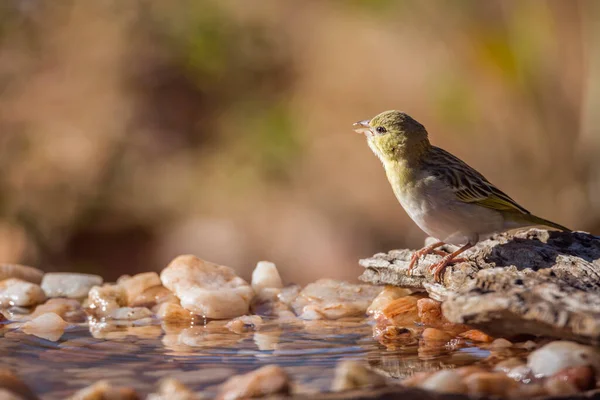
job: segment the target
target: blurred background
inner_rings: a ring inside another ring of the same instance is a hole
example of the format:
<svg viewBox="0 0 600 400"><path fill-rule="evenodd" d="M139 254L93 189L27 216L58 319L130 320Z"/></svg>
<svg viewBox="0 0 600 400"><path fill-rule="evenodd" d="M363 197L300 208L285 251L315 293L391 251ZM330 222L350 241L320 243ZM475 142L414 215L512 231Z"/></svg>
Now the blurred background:
<svg viewBox="0 0 600 400"><path fill-rule="evenodd" d="M421 247L425 236L408 218L392 194L381 166L361 136L351 130L352 123L388 109L403 109L428 127L432 141L466 160L532 212L575 229L600 233L600 1L495 0L413 1L379 0L64 0L0 0L0 261L29 264L50 271L77 271L100 274L111 280L125 273L160 270L174 257L185 252L234 268L246 279L258 259L276 262L286 282L306 283L322 276L353 280L362 272L356 260L390 248Z"/></svg>

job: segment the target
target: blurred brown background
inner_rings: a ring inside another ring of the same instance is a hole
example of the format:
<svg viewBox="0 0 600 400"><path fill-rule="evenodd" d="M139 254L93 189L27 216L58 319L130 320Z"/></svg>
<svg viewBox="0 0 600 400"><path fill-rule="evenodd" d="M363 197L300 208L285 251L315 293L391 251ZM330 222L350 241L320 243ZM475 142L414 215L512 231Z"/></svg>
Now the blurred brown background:
<svg viewBox="0 0 600 400"><path fill-rule="evenodd" d="M427 127L433 142L460 156L533 212L576 229L600 234L600 1L459 0L449 1L327 0L0 0L0 261L26 263L48 270L92 272L114 280L119 274L162 269L176 254L189 253L236 268L246 279L257 260L266 259L277 263L285 281L303 283L325 276L354 280L360 272L356 259L392 248L421 245L425 235L411 222L393 196L380 164L350 124L392 107L408 112Z"/></svg>

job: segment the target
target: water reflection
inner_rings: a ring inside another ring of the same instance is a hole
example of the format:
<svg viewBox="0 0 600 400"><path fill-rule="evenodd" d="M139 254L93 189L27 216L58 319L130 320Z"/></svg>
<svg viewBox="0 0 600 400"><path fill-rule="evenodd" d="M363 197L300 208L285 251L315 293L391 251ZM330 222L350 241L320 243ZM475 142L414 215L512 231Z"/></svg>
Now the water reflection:
<svg viewBox="0 0 600 400"><path fill-rule="evenodd" d="M373 339L373 328L366 320L355 318L335 321L311 321L291 320L283 323L267 319L253 331L235 333L228 329L224 321L213 321L199 325L161 325L155 320L144 321L145 325L96 321L71 327L57 343L24 334L20 330L5 328L4 337L0 341L0 353L5 366L13 369L38 393L44 393L44 399L63 399L75 390L91 384L100 379L107 379L117 385L131 386L141 393L151 392L160 378L174 376L195 391L204 391L209 397L216 393L219 384L234 374L246 372L267 364L280 364L293 378L297 391L308 393L329 390L335 366L340 360L350 359L366 361L375 369L392 378L405 377L419 371L456 367L480 362L490 355L489 351L474 347L464 340L449 344L412 341L385 348Z"/></svg>

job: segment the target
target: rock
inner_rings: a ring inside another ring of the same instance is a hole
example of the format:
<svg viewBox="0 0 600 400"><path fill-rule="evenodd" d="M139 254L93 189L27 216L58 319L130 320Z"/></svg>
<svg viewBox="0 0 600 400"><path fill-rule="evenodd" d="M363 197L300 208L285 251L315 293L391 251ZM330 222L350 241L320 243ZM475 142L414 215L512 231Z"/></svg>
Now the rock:
<svg viewBox="0 0 600 400"><path fill-rule="evenodd" d="M65 329L69 325L60 316L54 313L45 313L25 323L22 327L22 331L27 334L33 335L51 341L58 341L63 334Z"/></svg>
<svg viewBox="0 0 600 400"><path fill-rule="evenodd" d="M0 388L9 393L13 395L17 398L23 400L37 400L38 398L30 388L16 375L10 370L6 368L0 368Z"/></svg>
<svg viewBox="0 0 600 400"><path fill-rule="evenodd" d="M190 255L176 257L161 273L161 278L163 285L173 292L181 300L181 306L204 318L221 319L234 318L248 313L250 302L255 293L252 289L242 278L237 276L231 268L211 263Z"/></svg>
<svg viewBox="0 0 600 400"><path fill-rule="evenodd" d="M406 289L393 286L386 286L377 296L370 305L367 309L367 313L375 318L392 302L402 297L410 295L413 291L409 289Z"/></svg>
<svg viewBox="0 0 600 400"><path fill-rule="evenodd" d="M479 330L469 330L460 334L459 336L465 339L470 340L476 342L490 343L490 342L494 341L494 338Z"/></svg>
<svg viewBox="0 0 600 400"><path fill-rule="evenodd" d="M148 308L142 307L121 307L111 311L106 317L111 319L120 320L126 320L130 321L139 320L143 318L150 318L153 314Z"/></svg>
<svg viewBox="0 0 600 400"><path fill-rule="evenodd" d="M263 289L268 288L274 288L279 289L283 288L283 284L278 271L275 264L270 262L265 261L261 261L257 263L257 264L252 274L251 285L255 292L255 293L259 294Z"/></svg>
<svg viewBox="0 0 600 400"><path fill-rule="evenodd" d="M146 400L201 400L202 396L194 393L182 383L175 379L171 378L167 378L160 381L159 385L158 392L149 394L146 398Z"/></svg>
<svg viewBox="0 0 600 400"><path fill-rule="evenodd" d="M583 366L591 366L597 373L600 372L600 352L595 348L568 341L554 341L532 352L528 357L528 365L537 377L550 376L568 368Z"/></svg>
<svg viewBox="0 0 600 400"><path fill-rule="evenodd" d="M164 303L174 303L179 304L179 300L171 291L161 285L157 286L150 287L140 293L131 300L128 304L131 307L142 307L153 308L161 305Z"/></svg>
<svg viewBox="0 0 600 400"><path fill-rule="evenodd" d="M88 309L98 317L106 317L119 308L127 305L127 300L126 293L123 287L119 285L105 284L106 285L92 287L88 296Z"/></svg>
<svg viewBox="0 0 600 400"><path fill-rule="evenodd" d="M146 290L154 287L158 287L162 286L159 276L156 272L147 272L134 275L133 277L123 277L119 279L117 283L124 288L126 295L127 303L130 307L134 300Z"/></svg>
<svg viewBox="0 0 600 400"><path fill-rule="evenodd" d="M178 304L174 303L164 303L159 306L157 313L158 318L165 322L169 324L184 324L189 325L194 319L194 315L190 311L185 309Z"/></svg>
<svg viewBox="0 0 600 400"><path fill-rule="evenodd" d="M272 288L264 288L253 298L250 309L252 313L257 315L284 318L295 318L295 314L291 310L290 306L279 299L282 293L282 289Z"/></svg>
<svg viewBox="0 0 600 400"><path fill-rule="evenodd" d="M78 391L72 396L67 399L70 400L139 400L140 398L134 390L130 388L115 388L106 381L105 380L101 380L88 387Z"/></svg>
<svg viewBox="0 0 600 400"><path fill-rule="evenodd" d="M10 264L0 263L0 281L5 280L11 278L16 278L25 281L37 284L39 285L42 281L43 275L44 277L44 272L38 269L33 267L15 264Z"/></svg>
<svg viewBox="0 0 600 400"><path fill-rule="evenodd" d="M66 321L71 322L85 322L87 316L79 302L75 299L59 298L53 298L37 306L31 316L32 317L36 317L46 313L54 313L58 315Z"/></svg>
<svg viewBox="0 0 600 400"><path fill-rule="evenodd" d="M492 341L491 346L492 349L503 349L513 347L513 343L506 339L502 338L499 338Z"/></svg>
<svg viewBox="0 0 600 400"><path fill-rule="evenodd" d="M235 333L241 333L250 331L257 330L260 325L262 325L263 321L261 317L257 315L247 315L239 317L233 319L226 324L226 328Z"/></svg>
<svg viewBox="0 0 600 400"><path fill-rule="evenodd" d="M494 372L478 372L469 375L463 380L467 388L467 392L471 395L483 395L504 396L512 390L514 390L519 384L502 373Z"/></svg>
<svg viewBox="0 0 600 400"><path fill-rule="evenodd" d="M336 319L347 317L364 316L368 307L381 290L380 288L369 285L358 285L330 279L321 279L313 283L308 284L299 294L293 302L292 306L297 315L301 318L306 319Z"/></svg>
<svg viewBox="0 0 600 400"><path fill-rule="evenodd" d="M576 388L581 391L589 390L594 388L596 382L594 369L589 366L580 366L576 367L572 367L564 369L558 372L548 379L554 379L567 382Z"/></svg>
<svg viewBox="0 0 600 400"><path fill-rule="evenodd" d="M414 296L405 296L388 303L383 309L376 312L378 322L385 321L389 324L392 324L396 326L407 327L411 327L415 325L415 323L420 322L419 318L417 305L419 298Z"/></svg>
<svg viewBox="0 0 600 400"><path fill-rule="evenodd" d="M455 370L442 370L436 372L421 382L418 386L423 389L444 393L454 393L458 394L467 392L467 387L463 382L462 378Z"/></svg>
<svg viewBox="0 0 600 400"><path fill-rule="evenodd" d="M359 262L366 269L360 279L377 285L386 284L427 290L432 298L444 301L442 308L444 316L451 322L469 325L499 337L517 334L529 334L569 339L590 343L600 343L600 280L600 237L580 232L554 232L538 229L531 229L515 233L503 233L481 242L465 253L466 261L449 266L443 274L443 282L437 285L426 268L432 263L440 260L440 256L428 255L420 260L412 275L406 274L412 251L406 250L394 250L386 254L381 253Z"/></svg>
<svg viewBox="0 0 600 400"><path fill-rule="evenodd" d="M441 342L447 342L453 339L453 336L448 333L438 329L434 328L426 328L422 334L422 339L426 341Z"/></svg>
<svg viewBox="0 0 600 400"><path fill-rule="evenodd" d="M89 292L92 287L102 285L103 281L103 278L97 275L78 273L46 273L42 280L41 286L47 297L53 298L56 297L79 298L87 297Z"/></svg>
<svg viewBox="0 0 600 400"><path fill-rule="evenodd" d="M288 376L284 370L280 367L275 365L268 365L243 375L235 376L227 380L222 386L217 397L218 400L231 400L262 397L270 395L280 394L287 395L290 391L290 381Z"/></svg>
<svg viewBox="0 0 600 400"><path fill-rule="evenodd" d="M0 282L0 307L18 306L23 307L33 306L43 302L46 297L43 291L39 285L16 278L10 278Z"/></svg>
<svg viewBox="0 0 600 400"><path fill-rule="evenodd" d="M332 391L341 391L364 388L371 388L385 386L386 382L385 378L379 374L371 370L359 362L353 361L343 361L337 364L334 377L331 388Z"/></svg>

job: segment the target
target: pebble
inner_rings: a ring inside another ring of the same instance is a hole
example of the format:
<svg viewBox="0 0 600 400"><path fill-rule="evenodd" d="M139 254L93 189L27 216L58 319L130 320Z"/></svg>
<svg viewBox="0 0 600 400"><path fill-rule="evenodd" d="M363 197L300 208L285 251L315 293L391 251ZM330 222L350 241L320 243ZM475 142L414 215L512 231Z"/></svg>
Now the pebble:
<svg viewBox="0 0 600 400"><path fill-rule="evenodd" d="M413 292L411 289L407 289L394 286L386 286L373 301L367 309L367 314L372 315L375 319L381 314L383 309L384 309L393 301L405 296L409 295Z"/></svg>
<svg viewBox="0 0 600 400"><path fill-rule="evenodd" d="M380 387L386 384L385 378L379 374L371 370L361 363L354 361L343 361L337 364L334 374L334 377L331 388L332 391L340 391L364 388L369 387Z"/></svg>
<svg viewBox="0 0 600 400"><path fill-rule="evenodd" d="M118 308L127 306L126 293L123 287L119 285L109 284L105 284L102 286L95 286L90 289L88 297L89 308L96 316L104 317L109 315Z"/></svg>
<svg viewBox="0 0 600 400"><path fill-rule="evenodd" d="M536 377L549 376L553 375L562 370L573 367L586 366L591 366L596 372L600 371L600 352L592 347L569 341L554 341L532 352L528 357L528 365L532 370Z"/></svg>
<svg viewBox="0 0 600 400"><path fill-rule="evenodd" d="M69 325L60 316L55 313L50 312L41 315L25 323L22 327L22 331L27 334L33 335L51 341L58 341L63 334L65 329Z"/></svg>
<svg viewBox="0 0 600 400"><path fill-rule="evenodd" d="M81 273L46 273L42 280L41 286L47 297L53 298L57 297L78 298L87 297L89 292L92 287L102 285L103 279L101 276Z"/></svg>
<svg viewBox="0 0 600 400"><path fill-rule="evenodd" d="M592 389L595 385L595 374L593 369L589 366L579 366L575 367L570 367L562 370L558 372L548 379L553 380L559 380L567 382L581 391Z"/></svg>
<svg viewBox="0 0 600 400"><path fill-rule="evenodd" d="M261 397L278 394L288 395L290 391L290 380L287 374L281 367L274 365L268 365L246 374L235 376L227 380L222 386L216 398L219 400L231 400Z"/></svg>
<svg viewBox="0 0 600 400"><path fill-rule="evenodd" d="M447 322L443 316L441 308L441 303L432 299L426 298L422 298L417 300L417 312L419 320L425 325L432 326L438 326L443 323Z"/></svg>
<svg viewBox="0 0 600 400"><path fill-rule="evenodd" d="M506 339L503 338L499 338L494 340L491 344L491 348L494 349L503 349L513 347L513 343Z"/></svg>
<svg viewBox="0 0 600 400"><path fill-rule="evenodd" d="M0 281L11 278L15 278L23 280L29 282L34 283L39 285L42 281L43 275L44 277L44 272L38 269L33 267L15 264L10 264L2 263L0 266Z"/></svg>
<svg viewBox="0 0 600 400"><path fill-rule="evenodd" d="M38 398L30 388L16 375L10 370L6 368L0 368L0 388L14 396L15 398L23 400L37 400Z"/></svg>
<svg viewBox="0 0 600 400"><path fill-rule="evenodd" d="M384 308L380 311L378 318L380 321L385 320L396 326L413 327L419 320L417 305L419 298L415 296L405 296L392 301Z"/></svg>
<svg viewBox="0 0 600 400"><path fill-rule="evenodd" d="M0 281L0 307L16 306L23 307L27 307L36 305L42 303L47 298L39 285L16 278L11 278Z"/></svg>
<svg viewBox="0 0 600 400"><path fill-rule="evenodd" d="M502 373L496 372L477 372L469 375L463 380L467 388L467 392L471 395L489 395L504 396L511 390L517 387L518 383L513 380Z"/></svg>
<svg viewBox="0 0 600 400"><path fill-rule="evenodd" d="M259 294L263 289L268 288L272 288L279 289L283 288L283 284L280 276L276 266L274 263L266 261L261 261L257 263L257 264L252 274L251 285L255 293Z"/></svg>
<svg viewBox="0 0 600 400"><path fill-rule="evenodd" d="M254 331L258 329L262 325L263 321L261 317L257 315L247 315L239 317L233 319L226 324L227 329L235 333L242 333L250 331Z"/></svg>
<svg viewBox="0 0 600 400"><path fill-rule="evenodd" d="M111 311L106 317L116 320L125 320L130 321L139 320L143 318L147 318L152 316L153 314L148 308L142 307L121 307Z"/></svg>
<svg viewBox="0 0 600 400"><path fill-rule="evenodd" d="M148 288L135 297L132 301L128 302L129 307L142 307L153 308L159 306L164 303L175 303L179 304L179 300L171 291L164 287L165 286L159 285L161 286L155 286Z"/></svg>
<svg viewBox="0 0 600 400"><path fill-rule="evenodd" d="M134 390L130 388L115 388L107 380L101 380L86 388L79 390L75 394L68 398L68 400L139 400L140 398Z"/></svg>
<svg viewBox="0 0 600 400"><path fill-rule="evenodd" d="M441 370L434 373L425 379L419 384L417 386L423 389L444 393L467 393L467 387L463 382L462 377L455 371L451 369L447 369L445 370Z"/></svg>
<svg viewBox="0 0 600 400"><path fill-rule="evenodd" d="M180 305L176 303L164 303L159 306L157 313L157 317L163 321L170 324L189 324L194 319L194 315L190 311L185 309Z"/></svg>
<svg viewBox="0 0 600 400"><path fill-rule="evenodd" d="M78 301L74 299L60 298L51 298L44 303L37 306L31 316L34 317L51 312L57 314L66 321L71 322L85 322L87 319L87 315Z"/></svg>
<svg viewBox="0 0 600 400"><path fill-rule="evenodd" d="M467 330L469 331L462 332L459 336L465 339L477 342L489 343L494 341L494 338L479 330Z"/></svg>
<svg viewBox="0 0 600 400"><path fill-rule="evenodd" d="M145 291L150 288L163 286L159 277L159 275L155 272L148 272L137 274L131 277L127 276L120 278L117 283L125 289L127 305L131 306L135 299Z"/></svg>
<svg viewBox="0 0 600 400"><path fill-rule="evenodd" d="M435 328L426 328L422 333L422 339L426 341L448 342L454 338L451 334Z"/></svg>
<svg viewBox="0 0 600 400"><path fill-rule="evenodd" d="M149 394L146 398L146 400L201 400L202 396L194 393L181 382L172 378L164 378L159 383L158 392Z"/></svg>
<svg viewBox="0 0 600 400"><path fill-rule="evenodd" d="M225 319L234 318L248 313L250 302L255 292L243 279L236 275L233 269L208 262L191 255L177 256L161 273L161 280L164 286L175 293L181 302L181 306L198 315L213 319Z"/></svg>
<svg viewBox="0 0 600 400"><path fill-rule="evenodd" d="M313 283L308 284L298 295L292 304L293 309L300 318L309 320L318 319L336 319L348 317L364 316L367 309L374 299L380 292L381 288L370 285L352 284L346 282L329 279L321 279Z"/></svg>

